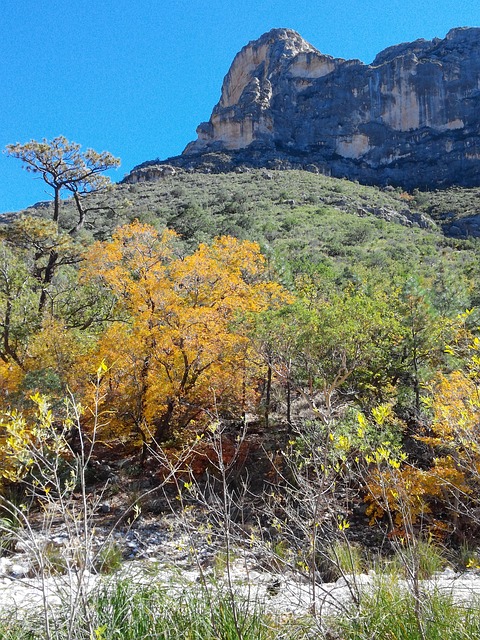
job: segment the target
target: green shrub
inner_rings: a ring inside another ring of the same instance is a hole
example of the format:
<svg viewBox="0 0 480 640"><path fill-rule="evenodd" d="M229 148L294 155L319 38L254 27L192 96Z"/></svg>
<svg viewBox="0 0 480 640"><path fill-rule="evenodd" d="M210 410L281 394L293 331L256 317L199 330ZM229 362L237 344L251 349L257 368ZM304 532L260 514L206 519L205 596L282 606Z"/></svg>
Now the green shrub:
<svg viewBox="0 0 480 640"><path fill-rule="evenodd" d="M480 554L478 548L472 548L472 546L467 544L463 544L451 554L451 559L458 570L463 571L470 569L480 569Z"/></svg>

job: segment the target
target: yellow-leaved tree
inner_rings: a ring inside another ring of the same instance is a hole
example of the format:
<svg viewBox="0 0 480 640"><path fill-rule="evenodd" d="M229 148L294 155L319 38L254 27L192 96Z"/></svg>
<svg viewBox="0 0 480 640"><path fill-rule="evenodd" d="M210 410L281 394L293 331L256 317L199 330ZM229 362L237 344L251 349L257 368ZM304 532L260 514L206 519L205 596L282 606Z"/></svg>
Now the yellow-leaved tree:
<svg viewBox="0 0 480 640"><path fill-rule="evenodd" d="M151 226L135 222L117 230L110 242L94 244L87 259L83 277L99 282L116 296L119 317L101 337L97 356L109 365L105 406L112 410L112 425L118 433L133 428L145 443L164 441L187 427L202 425L214 415L236 416L248 411L255 396L257 369L254 363L247 327L250 315L287 302L291 299L279 284L266 280L264 259L256 243L225 237L216 238L211 245L201 244L192 255L181 258L175 253L176 234L169 230L159 233Z"/></svg>
<svg viewBox="0 0 480 640"><path fill-rule="evenodd" d="M424 445L423 458L420 462L408 462L406 454L400 458L402 464L395 464L395 455L377 455L367 483L367 512L373 521L389 512L392 520L392 529L404 535L409 530L428 529L429 533L442 537L448 536L462 542L480 532L480 505L478 501L480 482L480 340L465 331L460 331L459 336L464 341L469 339L470 358L463 370L458 369L446 374L439 373L429 388L430 395L423 398L423 402L430 412L429 421L415 438ZM457 355L453 348L447 346L446 351L451 355Z"/></svg>

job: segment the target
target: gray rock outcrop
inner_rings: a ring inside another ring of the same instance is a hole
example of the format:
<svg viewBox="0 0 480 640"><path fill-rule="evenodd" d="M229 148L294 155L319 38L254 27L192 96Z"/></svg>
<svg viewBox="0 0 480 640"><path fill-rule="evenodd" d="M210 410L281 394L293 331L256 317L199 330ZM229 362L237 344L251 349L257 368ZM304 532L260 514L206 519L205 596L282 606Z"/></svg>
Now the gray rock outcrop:
<svg viewBox="0 0 480 640"><path fill-rule="evenodd" d="M217 170L230 170L240 166L284 168L302 167L332 175L377 184L397 184L407 188L429 188L456 184L466 186L480 184L480 28L455 28L444 39L420 40L387 48L368 65L358 60L337 59L319 52L294 31L287 29L275 29L248 44L237 54L223 83L221 97L209 120L197 127L198 139L187 146L182 156L167 162L179 166Z"/></svg>
<svg viewBox="0 0 480 640"><path fill-rule="evenodd" d="M142 182L153 182L161 179L167 176L171 176L176 174L178 170L174 167L166 164L147 164L149 165L137 169L128 174L127 175L122 182L129 184L134 184Z"/></svg>

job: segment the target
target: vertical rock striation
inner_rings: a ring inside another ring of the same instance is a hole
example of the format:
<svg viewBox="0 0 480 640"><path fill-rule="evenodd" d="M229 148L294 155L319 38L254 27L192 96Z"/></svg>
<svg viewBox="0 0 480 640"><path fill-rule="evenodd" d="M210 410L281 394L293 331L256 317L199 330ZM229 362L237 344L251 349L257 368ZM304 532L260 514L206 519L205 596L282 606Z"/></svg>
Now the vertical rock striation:
<svg viewBox="0 0 480 640"><path fill-rule="evenodd" d="M237 54L223 83L221 97L209 120L197 127L198 139L188 145L178 163L184 166L200 166L207 156L222 153L223 170L242 164L256 166L309 166L310 169L369 183L400 184L406 188L480 184L480 28L458 28L450 31L444 39L419 40L386 48L369 66L358 60L337 59L321 53L290 29L275 29L248 44Z"/></svg>

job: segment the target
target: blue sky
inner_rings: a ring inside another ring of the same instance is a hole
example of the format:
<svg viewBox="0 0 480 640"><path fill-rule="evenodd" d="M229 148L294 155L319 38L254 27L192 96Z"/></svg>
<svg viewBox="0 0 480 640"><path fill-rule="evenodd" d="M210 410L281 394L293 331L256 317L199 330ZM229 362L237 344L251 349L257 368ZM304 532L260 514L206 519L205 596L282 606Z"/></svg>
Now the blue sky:
<svg viewBox="0 0 480 640"><path fill-rule="evenodd" d="M476 0L343 0L339 2L311 0L242 0L75 0L71 2L48 0L0 0L0 150L8 143L53 137L61 134L85 147L109 151L122 159L122 167L111 175L117 181L134 166L146 160L180 154L188 142L194 139L196 126L208 118L219 97L222 80L238 50L248 42L274 27L292 27L320 51L337 57L358 58L367 63L381 50L391 45L420 38L444 37L449 29L458 26L480 26L480 3ZM1 153L0 158L0 212L15 210L49 197L41 181L22 170L20 162Z"/></svg>

